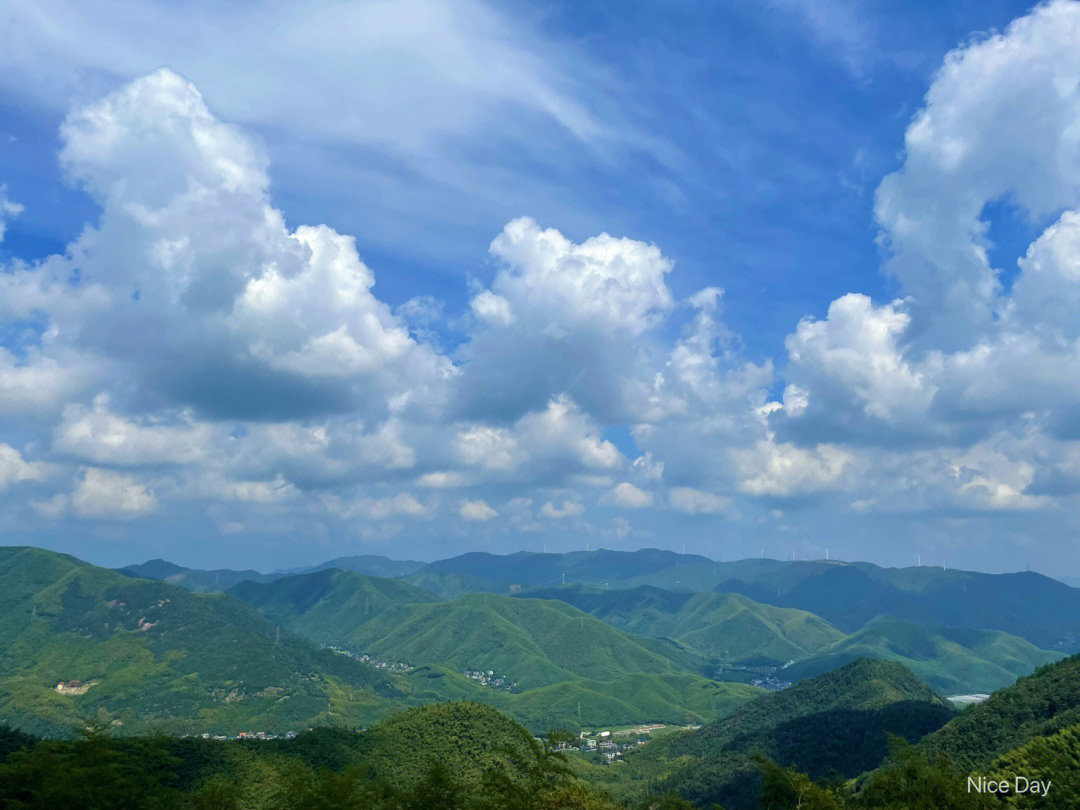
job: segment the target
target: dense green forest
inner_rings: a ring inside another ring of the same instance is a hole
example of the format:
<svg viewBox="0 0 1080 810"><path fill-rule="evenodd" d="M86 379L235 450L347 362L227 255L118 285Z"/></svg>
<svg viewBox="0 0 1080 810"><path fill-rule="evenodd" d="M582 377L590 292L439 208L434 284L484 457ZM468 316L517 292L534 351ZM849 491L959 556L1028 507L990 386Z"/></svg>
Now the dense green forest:
<svg viewBox="0 0 1080 810"><path fill-rule="evenodd" d="M993 779L1025 774L1052 780L1053 789L1046 797L1012 796L1005 803L1020 808L1072 808L1080 797L1080 723L1072 722L1080 689L1076 658L1046 668L979 707L955 716L936 732L924 735L954 713L898 663L859 661L783 692L757 700L699 730L649 741L623 763L605 768L589 765L575 749L576 735L555 730L540 739L492 707L474 703L446 703L404 710L362 732L327 728L305 732L292 739L219 741L197 737L121 737L99 727L70 740L44 740L6 727L0 728L0 808L282 808L363 808L407 810L423 808L585 810L672 810L714 807L774 810L961 810L1001 806L1001 800L967 790L963 738L985 724L995 743L981 753L980 772Z"/></svg>
<svg viewBox="0 0 1080 810"><path fill-rule="evenodd" d="M8 810L67 807L94 810L189 808L193 810L340 810L350 809L393 810L500 810L504 808L605 810L616 807L603 794L572 777L563 753L488 706L464 703L438 705L409 710L363 733L326 729L306 732L290 740L240 742L167 737L122 738L90 733L80 740L38 741L0 727L0 806Z"/></svg>
<svg viewBox="0 0 1080 810"><path fill-rule="evenodd" d="M39 733L57 734L88 725L104 724L126 733L232 733L247 729L282 732L331 723L362 725L383 715L405 695L400 685L380 671L318 647L296 636L240 600L224 594L197 594L160 582L131 578L57 554L29 548L0 548L0 701L0 718Z"/></svg>
<svg viewBox="0 0 1080 810"><path fill-rule="evenodd" d="M936 601L957 588L978 594L987 581L958 572L758 561L722 564L665 552L532 555L533 572L514 556L473 555L429 565L363 557L296 573L198 571L155 560L120 573L35 548L2 548L0 554L0 788L0 807L415 808L787 808L984 807L987 797L961 789L969 772L997 779L1019 771L1055 779L1051 797L1010 797L1016 807L1070 807L1077 802L1080 765L1080 657L1067 659L1001 630L937 626L903 614L910 596ZM759 602L742 592L767 588L779 603L814 596L836 623L796 607ZM989 700L959 712L935 690L995 692ZM1031 630L1034 615L1011 602L1012 580L1003 580L1002 609ZM1038 632L1057 633L1078 620L1047 609ZM664 727L597 741L599 731L659 722ZM533 579L501 593L483 592L516 571ZM851 629L845 622L892 601L899 615L884 612ZM724 575L713 591L678 590ZM1033 604L1057 593L1053 584ZM565 571L580 578L563 585Z"/></svg>

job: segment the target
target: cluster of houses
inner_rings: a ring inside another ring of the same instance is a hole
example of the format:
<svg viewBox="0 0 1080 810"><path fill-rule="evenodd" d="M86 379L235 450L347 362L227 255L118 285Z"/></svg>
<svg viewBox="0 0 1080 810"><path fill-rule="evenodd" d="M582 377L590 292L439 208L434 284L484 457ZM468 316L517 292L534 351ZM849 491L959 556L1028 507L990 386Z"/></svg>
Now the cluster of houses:
<svg viewBox="0 0 1080 810"><path fill-rule="evenodd" d="M262 741L283 739L287 740L295 738L298 732L292 731L288 731L282 734L278 734L261 731L255 731L253 732L240 732L235 737L231 737L224 735L212 735L208 733L204 733L198 736L203 740L225 741L233 739L240 740L260 740ZM182 735L186 737L191 735Z"/></svg>
<svg viewBox="0 0 1080 810"><path fill-rule="evenodd" d="M619 760L621 755L634 748L645 744L651 732L664 728L664 724L652 724L614 732L610 730L603 730L592 732L584 731L579 734L579 747L581 751L601 753L604 764L612 764Z"/></svg>
<svg viewBox="0 0 1080 810"><path fill-rule="evenodd" d="M769 675L751 680L751 685L774 692L783 690L791 686L791 682L781 680L775 675L771 674Z"/></svg>
<svg viewBox="0 0 1080 810"><path fill-rule="evenodd" d="M328 645L327 649L337 654L349 657L357 661L374 667L378 669L402 672L408 672L413 671L414 667L404 662L387 662L364 653L358 654L346 649L332 645Z"/></svg>
<svg viewBox="0 0 1080 810"><path fill-rule="evenodd" d="M491 670L465 670L463 673L465 677L478 681L481 685L493 688L500 689L512 690L517 687L517 681L510 681L508 677L501 675L497 675Z"/></svg>

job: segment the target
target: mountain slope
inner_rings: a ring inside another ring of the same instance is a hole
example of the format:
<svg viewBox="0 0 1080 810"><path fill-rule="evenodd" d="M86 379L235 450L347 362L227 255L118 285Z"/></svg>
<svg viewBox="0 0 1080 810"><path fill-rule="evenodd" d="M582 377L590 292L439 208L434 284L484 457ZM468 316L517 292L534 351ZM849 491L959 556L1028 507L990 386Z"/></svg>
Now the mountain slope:
<svg viewBox="0 0 1080 810"><path fill-rule="evenodd" d="M1068 652L1080 651L1080 590L1033 572L994 575L924 566L904 569L881 568L867 563L743 561L741 572L714 587L719 592L738 592L758 601L810 611L847 632L853 632L878 616L891 616L931 627L950 627L999 630L1025 639L1041 649Z"/></svg>
<svg viewBox="0 0 1080 810"><path fill-rule="evenodd" d="M246 583L230 591L308 638L394 663L402 662L418 669L406 677L416 696L482 700L506 710L532 728L651 721L699 723L737 706L758 692L750 686L714 682L702 676L703 660L666 641L631 636L560 601L476 594L445 602L402 582L367 578L346 572L314 572L266 584ZM493 677L503 679L499 688L479 687L479 680L462 677L465 672L493 672Z"/></svg>
<svg viewBox="0 0 1080 810"><path fill-rule="evenodd" d="M32 548L0 548L0 711L0 718L23 728L52 734L90 723L105 723L129 734L144 731L235 733L246 729L283 730L304 728L317 722L361 723L386 711L389 697L399 696L399 689L377 670L317 648L285 631L248 605L230 596L194 594L166 583L132 578L61 555ZM79 681L58 691L58 682Z"/></svg>
<svg viewBox="0 0 1080 810"><path fill-rule="evenodd" d="M116 569L119 573L132 577L163 581L197 593L223 592L238 583L250 580L260 582L269 582L278 578L278 574L266 574L253 570L236 570L226 569L206 570L186 568L162 559L153 559L141 564L131 565Z"/></svg>
<svg viewBox="0 0 1080 810"><path fill-rule="evenodd" d="M947 703L901 665L890 662L859 660L781 692L760 697L732 713L698 730L649 743L637 756L627 758L630 771L645 775L669 774L660 778L660 792L674 791L701 805L719 801L726 808L750 808L756 806L760 779L752 757L761 754L820 779L833 771L849 777L876 766L887 753L887 734L896 734L912 741L941 726L953 714Z"/></svg>
<svg viewBox="0 0 1080 810"><path fill-rule="evenodd" d="M654 638L669 638L709 660L724 663L752 663L778 666L817 652L844 638L844 634L818 617L806 612L760 604L738 594L672 592L650 586L621 590L603 590L575 585L527 592L526 596L562 600L620 629Z"/></svg>
<svg viewBox="0 0 1080 810"><path fill-rule="evenodd" d="M313 572L288 576L266 583L247 581L235 586L228 592L255 607L275 621L320 644L347 643L343 628L355 627L402 605L442 601L437 596L401 581L367 576L350 571L322 569Z"/></svg>
<svg viewBox="0 0 1080 810"><path fill-rule="evenodd" d="M884 617L873 620L864 627L812 656L782 669L782 677L787 680L799 681L834 669L857 658L872 658L900 662L932 687L946 694L981 692L988 693L1012 684L1016 679L1060 658L1062 654L1041 650L1022 639L1002 632L946 628L930 628L898 619Z"/></svg>
<svg viewBox="0 0 1080 810"><path fill-rule="evenodd" d="M962 768L975 768L985 766L995 759L1034 740L1050 736L1080 722L1080 656L1075 656L1047 666L1028 676L1020 679L1012 686L992 694L988 700L972 707L926 740L925 744L930 750L943 752Z"/></svg>
<svg viewBox="0 0 1080 810"><path fill-rule="evenodd" d="M520 553L502 556L476 552L429 564L408 577L408 581L447 598L475 592L508 594L513 591L555 587L562 584L581 584L599 588L633 588L644 585L680 592L713 590L719 593L740 593L756 602L811 612L849 634L879 616L892 616L928 626L1000 630L1025 639L1043 650L1080 651L1080 590L1033 572L994 575L933 567L883 568L872 564L831 561L782 561L762 558L720 563L700 556L648 549L632 552L602 550L561 554Z"/></svg>

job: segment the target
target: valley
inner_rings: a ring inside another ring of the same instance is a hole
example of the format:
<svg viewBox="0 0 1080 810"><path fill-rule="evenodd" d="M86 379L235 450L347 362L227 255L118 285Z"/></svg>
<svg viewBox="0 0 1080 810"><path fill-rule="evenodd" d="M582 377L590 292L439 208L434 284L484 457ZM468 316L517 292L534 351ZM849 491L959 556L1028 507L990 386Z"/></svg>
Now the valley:
<svg viewBox="0 0 1080 810"><path fill-rule="evenodd" d="M547 555L534 566L479 554L428 565L364 557L292 572L200 571L158 561L114 571L40 549L0 547L0 722L22 733L63 740L87 728L116 740L161 733L174 737L284 745L321 727L390 729L416 707L473 706L520 728L528 741L554 728L568 776L622 804L671 793L703 806L716 800L730 810L751 810L769 777L761 756L814 782L834 773L849 780L890 762L889 734L964 765L989 767L1010 757L1059 756L1073 744L1074 708L1080 704L1074 660L1002 630L923 623L897 598L898 614L881 613L850 630L858 611L825 605L837 623L803 608L757 601L743 590L766 596L765 582L781 582L779 603L821 601L835 566L758 560L725 564L664 552ZM981 577L930 571L879 571L851 565L857 573L844 594L865 613L882 600L882 587L936 599L965 581L975 591ZM1031 603L1056 606L1039 617L1042 629L1067 639L1078 621L1058 582L1035 580ZM365 731L342 757L390 757ZM959 714L942 695L993 693L990 699ZM393 789L411 789L427 776L415 769ZM397 780L397 769L381 766L379 780ZM696 581L704 590L674 590L674 586ZM999 625L1024 618L1002 613ZM1045 692L1068 694L1049 703Z"/></svg>

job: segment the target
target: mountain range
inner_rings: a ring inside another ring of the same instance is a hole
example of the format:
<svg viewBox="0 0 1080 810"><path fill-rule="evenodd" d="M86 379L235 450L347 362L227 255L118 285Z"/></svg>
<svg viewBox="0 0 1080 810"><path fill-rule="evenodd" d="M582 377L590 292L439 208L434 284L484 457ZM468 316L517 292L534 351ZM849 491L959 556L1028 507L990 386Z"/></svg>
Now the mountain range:
<svg viewBox="0 0 1080 810"><path fill-rule="evenodd" d="M1039 575L987 575L927 568L883 569L862 564L754 560L726 563L663 551L496 555L472 554L428 564L370 556L343 558L298 573L187 569L159 559L113 572L50 551L2 548L5 589L0 631L0 715L42 732L104 722L131 731L146 729L233 731L244 728L283 729L328 722L362 725L406 705L451 700L477 700L505 710L532 729L646 722L703 723L734 710L767 688L805 681L860 658L896 661L945 694L993 691L1064 654L993 626L1018 626L1035 637L1066 639L1077 631L1076 590ZM943 603L941 613L959 624L933 623L925 604L912 619L912 603ZM969 616L947 602L967 593L978 608ZM1028 588L1027 608L1017 606L1021 584ZM821 614L782 602L819 605ZM1000 586L997 602L986 591Z"/></svg>
<svg viewBox="0 0 1080 810"><path fill-rule="evenodd" d="M381 671L323 649L289 632L237 598L224 594L198 594L158 581L132 578L63 555L34 548L2 547L0 557L0 717L23 728L51 734L75 727L104 725L127 733L146 731L233 733L243 729L289 730L324 723L361 724L385 713L387 705L405 693Z"/></svg>

